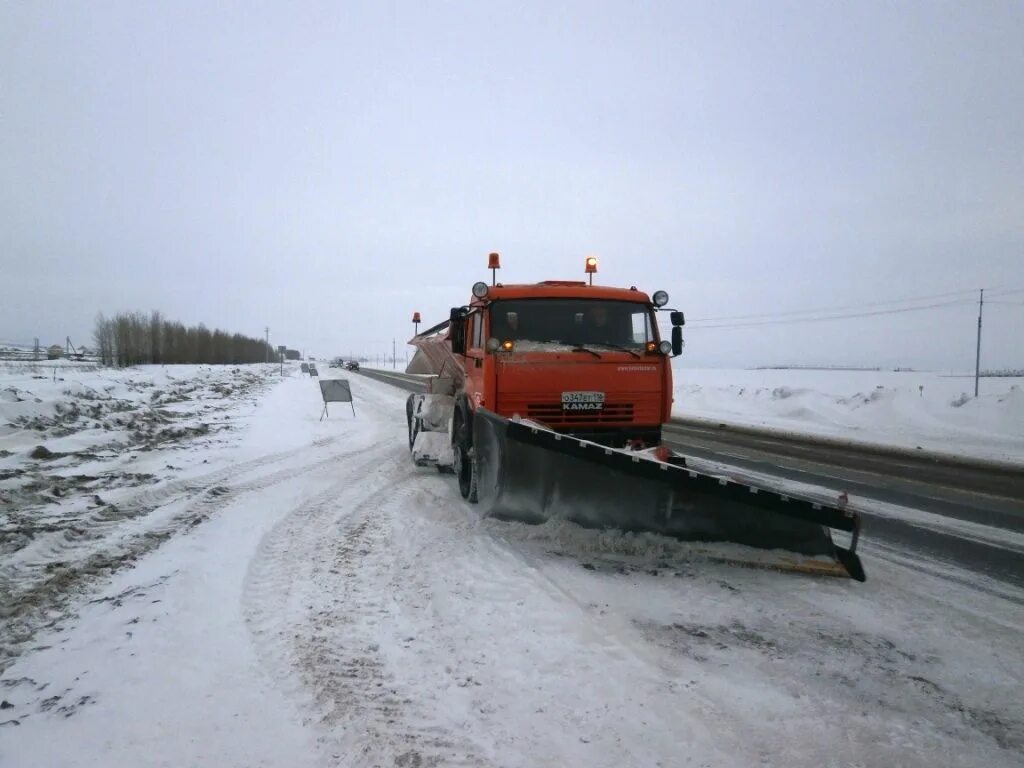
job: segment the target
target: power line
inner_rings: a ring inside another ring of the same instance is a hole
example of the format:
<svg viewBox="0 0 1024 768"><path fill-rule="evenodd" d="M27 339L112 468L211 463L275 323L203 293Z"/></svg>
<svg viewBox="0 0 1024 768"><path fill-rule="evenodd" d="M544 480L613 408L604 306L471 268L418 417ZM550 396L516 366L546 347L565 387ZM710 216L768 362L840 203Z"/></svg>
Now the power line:
<svg viewBox="0 0 1024 768"><path fill-rule="evenodd" d="M765 313L731 316L725 316L691 319L689 323L715 322L738 320L756 320L773 321L777 318L784 318L807 315L812 316L822 315L826 318L847 310L860 310L872 307L888 307L892 305L913 304L914 302L929 301L956 296L973 297L975 289L965 290L907 298L836 306L802 310L795 310L773 313ZM1002 289L986 289L987 294L994 297L1024 292L1024 288ZM943 305L939 304L931 304L919 307L892 307L887 311L913 311L919 308L924 309ZM719 327L717 326L701 326L705 327ZM952 302L951 305L960 302ZM807 319L819 319L816 317Z"/></svg>
<svg viewBox="0 0 1024 768"><path fill-rule="evenodd" d="M898 314L947 307L974 304L973 299L963 299L954 301L942 302L924 305L866 312L826 315L815 317L785 318L738 323L726 323L707 325L688 325L692 330L717 329L751 327L769 325L817 322L878 316Z"/></svg>
<svg viewBox="0 0 1024 768"><path fill-rule="evenodd" d="M1016 289L999 289L991 290L991 295L999 297L1024 292L1024 288L1018 288Z"/></svg>
<svg viewBox="0 0 1024 768"><path fill-rule="evenodd" d="M868 307L885 306L895 304L904 304L919 301L927 301L954 296L973 296L974 290L972 289L918 297L875 302L871 302L803 310L794 310L776 313L765 313L745 315L702 318L695 318L690 322L714 322L730 320L744 320L762 318L770 318L809 314L830 313L848 310L858 310Z"/></svg>

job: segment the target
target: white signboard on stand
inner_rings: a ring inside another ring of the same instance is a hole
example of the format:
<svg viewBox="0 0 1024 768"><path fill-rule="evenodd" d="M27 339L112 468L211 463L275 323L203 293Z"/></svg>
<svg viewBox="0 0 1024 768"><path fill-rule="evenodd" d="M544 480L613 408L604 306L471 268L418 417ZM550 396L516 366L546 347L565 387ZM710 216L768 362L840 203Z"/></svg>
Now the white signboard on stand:
<svg viewBox="0 0 1024 768"><path fill-rule="evenodd" d="M328 403L333 402L349 402L352 408L353 416L355 416L354 402L349 381L346 379L320 379L319 384L324 404L324 408L320 418L321 422L325 415L329 416L328 409Z"/></svg>

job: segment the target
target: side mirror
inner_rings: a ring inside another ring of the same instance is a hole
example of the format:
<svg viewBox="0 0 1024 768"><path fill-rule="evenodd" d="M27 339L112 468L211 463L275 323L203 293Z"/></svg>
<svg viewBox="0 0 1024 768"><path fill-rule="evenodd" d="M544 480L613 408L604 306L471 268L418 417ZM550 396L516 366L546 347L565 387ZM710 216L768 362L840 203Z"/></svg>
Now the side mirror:
<svg viewBox="0 0 1024 768"><path fill-rule="evenodd" d="M453 353L461 355L464 355L466 351L465 322L464 316L462 308L456 307L451 309L450 314L450 339Z"/></svg>
<svg viewBox="0 0 1024 768"><path fill-rule="evenodd" d="M670 317L671 323L673 327L680 327L685 325L685 319L683 311L676 311L674 310L670 312Z"/></svg>
<svg viewBox="0 0 1024 768"><path fill-rule="evenodd" d="M672 356L677 356L681 355L683 347L682 328L680 325L674 325L671 332Z"/></svg>

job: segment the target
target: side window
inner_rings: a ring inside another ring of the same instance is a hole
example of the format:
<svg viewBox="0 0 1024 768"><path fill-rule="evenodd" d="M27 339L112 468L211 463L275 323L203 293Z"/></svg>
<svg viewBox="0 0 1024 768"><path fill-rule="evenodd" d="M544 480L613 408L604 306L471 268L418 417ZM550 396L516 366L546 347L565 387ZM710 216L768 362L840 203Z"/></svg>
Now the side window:
<svg viewBox="0 0 1024 768"><path fill-rule="evenodd" d="M645 344L649 341L653 340L650 327L648 314L646 310L641 312L634 312L632 315L632 325L633 343Z"/></svg>

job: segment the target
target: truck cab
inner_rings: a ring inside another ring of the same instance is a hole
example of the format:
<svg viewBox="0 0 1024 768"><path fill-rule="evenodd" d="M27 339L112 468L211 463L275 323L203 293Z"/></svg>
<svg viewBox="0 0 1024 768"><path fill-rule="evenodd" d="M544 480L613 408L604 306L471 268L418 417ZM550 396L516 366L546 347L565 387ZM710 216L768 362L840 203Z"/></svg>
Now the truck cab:
<svg viewBox="0 0 1024 768"><path fill-rule="evenodd" d="M449 335L452 352L461 358L465 376L462 393L470 410L483 406L503 417L529 419L554 430L615 447L627 445L657 446L662 424L670 418L672 401L671 342L662 341L655 318L658 304L639 290L590 285L582 281L546 281L533 284L508 285L476 283L469 305L452 309ZM668 296L660 292L654 296L664 305Z"/></svg>

